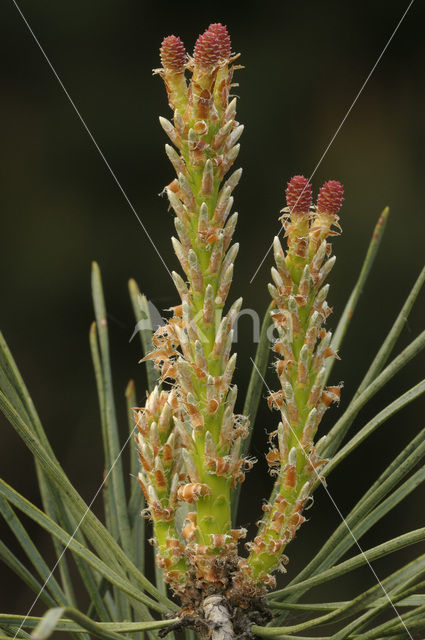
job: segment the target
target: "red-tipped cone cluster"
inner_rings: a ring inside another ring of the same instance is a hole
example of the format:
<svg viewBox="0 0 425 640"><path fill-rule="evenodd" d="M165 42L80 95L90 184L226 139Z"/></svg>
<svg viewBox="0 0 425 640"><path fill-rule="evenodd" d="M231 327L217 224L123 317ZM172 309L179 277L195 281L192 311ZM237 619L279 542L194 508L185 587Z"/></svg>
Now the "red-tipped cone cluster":
<svg viewBox="0 0 425 640"><path fill-rule="evenodd" d="M343 195L344 191L343 186L340 182L333 180L329 180L320 188L317 204L317 209L319 213L334 214L334 215L338 213L343 203L344 199Z"/></svg>
<svg viewBox="0 0 425 640"><path fill-rule="evenodd" d="M184 71L186 59L186 51L183 43L179 37L171 35L163 39L160 50L160 55L162 64L165 70L170 72L179 73Z"/></svg>
<svg viewBox="0 0 425 640"><path fill-rule="evenodd" d="M312 203L312 190L311 185L304 176L299 175L291 178L286 189L286 199L287 205L291 213L307 213L309 210Z"/></svg>
<svg viewBox="0 0 425 640"><path fill-rule="evenodd" d="M230 58L231 44L230 37L225 26L219 23L215 23L210 25L204 33L199 36L195 45L193 58L196 66L205 70L213 68L217 66L221 60Z"/></svg>
<svg viewBox="0 0 425 640"><path fill-rule="evenodd" d="M226 27L220 23L213 23L208 27L208 31L214 33L219 43L220 49L220 59L229 59L231 54L231 42L229 34Z"/></svg>

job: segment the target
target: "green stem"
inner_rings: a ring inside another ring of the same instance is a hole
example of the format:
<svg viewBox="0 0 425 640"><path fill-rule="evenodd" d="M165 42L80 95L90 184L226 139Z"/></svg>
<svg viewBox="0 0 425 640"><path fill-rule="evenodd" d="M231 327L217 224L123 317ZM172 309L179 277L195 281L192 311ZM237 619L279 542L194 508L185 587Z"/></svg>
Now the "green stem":
<svg viewBox="0 0 425 640"><path fill-rule="evenodd" d="M274 301L269 305L264 315L254 362L252 369L246 396L245 402L242 413L249 418L250 423L250 427L247 438L243 440L241 451L242 455L248 454L251 441L254 431L256 418L263 388L263 378L265 377L268 363L270 358L270 343L268 335L269 329L273 323L270 313L275 306ZM237 515L241 491L241 484L239 483L232 492L231 504L233 526L235 526Z"/></svg>

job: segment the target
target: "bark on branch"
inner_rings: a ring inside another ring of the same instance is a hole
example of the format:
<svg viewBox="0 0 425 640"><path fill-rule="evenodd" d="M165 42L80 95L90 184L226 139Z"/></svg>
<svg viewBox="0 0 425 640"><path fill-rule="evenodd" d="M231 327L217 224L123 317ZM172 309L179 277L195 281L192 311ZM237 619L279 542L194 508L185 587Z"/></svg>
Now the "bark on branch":
<svg viewBox="0 0 425 640"><path fill-rule="evenodd" d="M205 598L202 604L206 623L208 627L208 640L234 640L235 636L230 612L226 604L226 599L219 595L213 595Z"/></svg>

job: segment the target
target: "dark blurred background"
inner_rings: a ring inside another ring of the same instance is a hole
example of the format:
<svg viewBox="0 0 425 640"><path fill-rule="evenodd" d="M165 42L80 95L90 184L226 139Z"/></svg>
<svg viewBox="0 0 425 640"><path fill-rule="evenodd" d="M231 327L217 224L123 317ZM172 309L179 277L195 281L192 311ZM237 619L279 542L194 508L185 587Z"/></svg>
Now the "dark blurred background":
<svg viewBox="0 0 425 640"><path fill-rule="evenodd" d="M236 236L241 243L232 298L243 294L245 306L263 312L267 304L270 255L252 283L248 283L277 231L285 183L295 172L310 175L406 8L407 1L335 2L144 2L133 0L20 1L20 6L170 269L178 266L171 249L172 218L158 194L173 175L163 149L166 140L157 116L170 116L162 82L150 72L159 65L158 48L164 35L179 34L190 51L198 34L214 21L226 23L245 70L237 72L238 119L246 125L239 161L245 172L235 195L240 218ZM129 343L134 324L126 284L134 276L152 303L163 309L176 303L176 294L167 273L34 42L12 1L2 2L0 36L2 68L0 89L2 250L0 255L2 279L1 326L24 376L59 459L88 502L102 481L103 468L98 409L88 343L88 330L93 317L90 293L90 264L94 258L101 265L108 310L116 393L123 440L127 429L123 393L128 380L135 378L139 402L143 402L145 383L137 340ZM312 180L316 189L328 178L342 180L347 197L341 214L344 233L333 245L339 260L331 276L330 303L336 310L328 325L334 328L360 268L376 219L385 205L391 206L390 221L382 248L332 375L335 382L344 381L343 408L366 370L424 262L424 92L423 3L415 2ZM424 424L425 400L420 400L389 421L329 478L329 490L345 515L385 466ZM288 550L290 578L320 546L340 520L324 491L320 490L306 524ZM31 457L10 426L1 420L1 475L32 501L39 501ZM263 401L252 449L261 460L244 487L250 498L240 518L244 524L255 522L270 484L263 465L264 431L277 423ZM423 524L424 488L420 488L360 541L364 549ZM362 412L351 429L358 429L389 402L423 377L425 356L421 353ZM0 611L26 612L34 597L2 566L0 586ZM255 349L249 318L241 320L236 378L243 398ZM311 595L311 599L342 599L374 582L366 568ZM425 294L421 295L397 346L398 351L424 329ZM418 551L417 547L374 564L381 577ZM45 534L28 522L34 541L53 565L53 552ZM328 413L322 433L331 426L340 411L335 407ZM8 530L0 522L5 540L12 545ZM269 385L276 390L277 383L269 371ZM94 507L101 514L101 500Z"/></svg>

